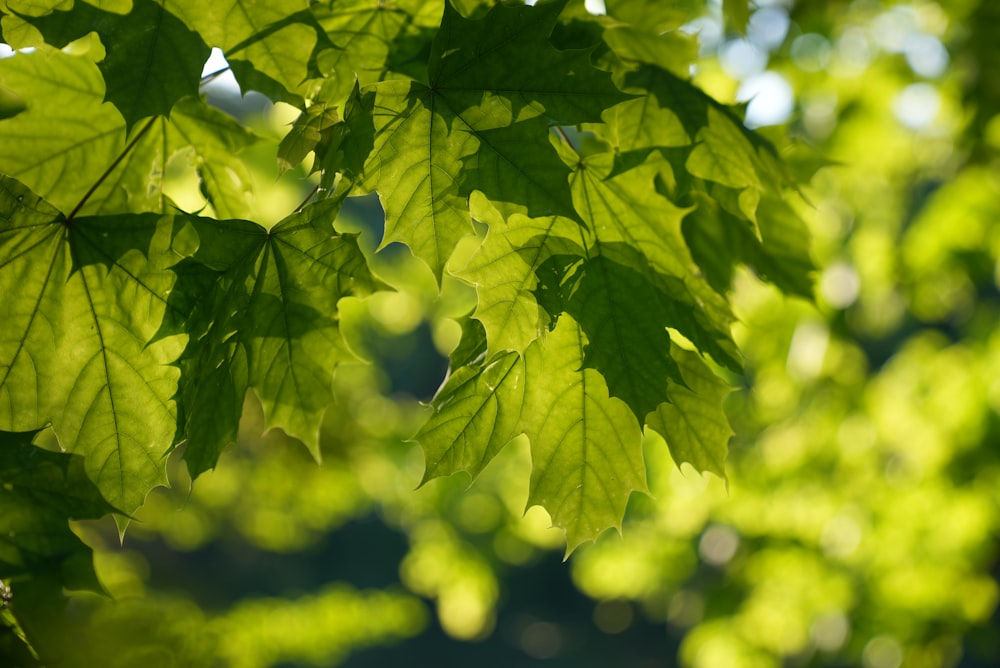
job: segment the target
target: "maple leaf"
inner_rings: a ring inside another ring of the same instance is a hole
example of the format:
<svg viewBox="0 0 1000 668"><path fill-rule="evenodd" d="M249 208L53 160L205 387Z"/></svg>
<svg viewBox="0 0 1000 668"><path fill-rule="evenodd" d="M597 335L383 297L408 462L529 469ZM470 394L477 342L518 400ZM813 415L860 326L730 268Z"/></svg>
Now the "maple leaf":
<svg viewBox="0 0 1000 668"><path fill-rule="evenodd" d="M618 399L609 396L607 386L599 373L584 366L585 335L571 317L564 315L548 337L536 341L525 353L525 385L520 427L530 440L532 470L528 503L541 505L548 511L554 525L566 530L567 554L580 544L593 539L608 527L620 527L628 497L634 491L647 491L639 425L629 408Z"/></svg>
<svg viewBox="0 0 1000 668"><path fill-rule="evenodd" d="M722 405L722 400L733 389L718 377L700 358L696 352L675 348L670 352L681 372L683 384L673 381L668 381L669 402L662 403L646 418L646 425L659 433L666 441L674 461L679 465L685 462L690 463L698 471L715 473L722 478L726 479L725 466L729 441L732 431Z"/></svg>
<svg viewBox="0 0 1000 668"><path fill-rule="evenodd" d="M266 422L304 441L315 456L336 368L353 357L340 332L338 301L385 288L370 271L354 236L335 232L332 222L346 194L377 191L386 216L382 246L402 241L441 278L460 239L486 227L484 240L463 268L449 268L476 288L477 300L429 419L417 435L428 455L424 480L465 470L474 478L512 438L527 434L533 465L529 503L544 505L572 548L621 522L630 492L645 489L641 427L663 435L675 459L723 476L729 428L721 403L728 387L706 359L738 372L742 360L730 333L729 292L735 268L743 264L790 293L812 292L806 228L781 191L792 185L772 146L742 125L738 110L719 103L687 80L695 42L675 29L697 14L699 3L608 0L608 17L595 17L563 0L535 4L353 0L333 2L226 0L208 5L192 0L6 0L2 39L39 48L3 61L0 85L0 288L6 296L0 307L0 430L24 433L50 425L57 438L113 507L128 515L163 478L163 456L185 438L187 466L194 475L213 467L226 444L235 440L246 392L253 389L263 404ZM252 221L251 179L239 153L261 138L196 95L208 47L222 48L240 85L298 106L301 114L275 148L279 171L285 172L312 154L321 199L269 229ZM173 211L164 176L183 159L193 167L216 220ZM94 31L98 37L83 56L54 50ZM746 4L735 0L723 8L738 29L746 26Z"/></svg>
<svg viewBox="0 0 1000 668"><path fill-rule="evenodd" d="M318 22L335 48L325 49L317 55L316 62L318 69L329 77L324 82L318 97L327 101L338 102L348 94L356 83L363 86L379 82L391 75L394 67L403 67L405 62L417 58L422 44L421 33L437 27L443 3L423 0L399 0L389 3L378 0L339 0L334 2L314 4L312 10Z"/></svg>
<svg viewBox="0 0 1000 668"><path fill-rule="evenodd" d="M549 259L558 255L584 255L580 243L580 227L575 221L557 216L533 218L514 213L506 222L498 221L491 225L484 241L465 267L455 273L476 286L478 299L474 317L483 324L490 353L505 350L512 350L521 353L550 326L552 318L539 304L536 294L539 284L538 273Z"/></svg>
<svg viewBox="0 0 1000 668"><path fill-rule="evenodd" d="M95 180L118 156L125 144L125 122L112 104L103 102L105 86L100 71L92 61L63 53L38 51L5 60L0 72L0 84L17 94L27 103L27 110L0 123L0 142L5 147L0 153L0 172L16 178L60 210L68 214L91 188Z"/></svg>
<svg viewBox="0 0 1000 668"><path fill-rule="evenodd" d="M474 479L506 444L520 433L518 429L525 384L523 363L517 353L505 352L481 367L463 366L454 371L436 395L434 403L435 412L414 438L421 443L427 456L423 482L439 476L465 471Z"/></svg>
<svg viewBox="0 0 1000 668"><path fill-rule="evenodd" d="M194 97L181 98L174 106L169 119L160 115L126 134L124 122L112 104L103 102L103 83L97 67L89 60L54 51L35 52L5 62L0 81L28 103L28 110L0 124L0 140L11 150L0 153L0 172L13 176L67 215L81 204L76 215L147 211L166 212L162 181L169 162L181 153L192 162L203 183L203 190L218 215L239 217L251 214L247 194L250 176L236 154L257 140L256 136L229 116Z"/></svg>
<svg viewBox="0 0 1000 668"><path fill-rule="evenodd" d="M309 76L308 63L323 33L313 23L307 0L223 0L206 4L197 0L165 0L165 6L200 36L208 45L220 48L238 76L244 75L255 84L263 78L272 82L289 93L295 93Z"/></svg>
<svg viewBox="0 0 1000 668"><path fill-rule="evenodd" d="M278 427L304 442L318 459L320 421L332 400L332 377L338 363L355 358L342 339L337 320L337 302L342 296L367 294L379 285L369 271L354 235L336 235L331 225L341 200L329 198L288 217L269 230L247 220L197 221L195 226L204 242L189 264L178 268L181 280L175 299L194 307L189 325L198 334L185 354L183 399L188 447L186 459L193 475L213 467L222 449L235 438L246 389L253 389L263 405L267 427Z"/></svg>
<svg viewBox="0 0 1000 668"><path fill-rule="evenodd" d="M472 232L467 199L472 190L482 190L505 215L520 212L533 216L556 213L575 218L567 184L568 170L547 142L551 123L573 124L598 119L603 108L628 98L614 86L609 75L592 67L588 50L558 51L547 40L565 1L528 6L496 5L481 20L466 19L448 4L431 49L427 84L411 81L388 81L368 86L375 127L374 149L366 167L365 186L379 191L386 214L386 233L383 244L401 240L439 276L459 239Z"/></svg>
<svg viewBox="0 0 1000 668"><path fill-rule="evenodd" d="M75 2L69 11L56 11L40 16L22 17L41 32L47 43L60 48L96 30L106 50L105 56L98 64L106 85L106 99L120 111L129 129L143 117L168 114L176 101L187 95L197 95L202 69L210 51L199 35L191 30L161 3L153 0L134 0L130 13L122 14L98 8L85 2Z"/></svg>
<svg viewBox="0 0 1000 668"><path fill-rule="evenodd" d="M128 514L138 507L151 487L164 483L163 458L175 442L176 414L174 399L180 372L170 365L183 351L185 335L177 334L152 340L163 319L175 275L169 269L193 244L186 218L148 214L80 218L69 222L55 209L12 178L0 176L0 294L0 319L5 325L0 333L0 431L31 431L50 424L63 449L83 455L87 473L110 503Z"/></svg>

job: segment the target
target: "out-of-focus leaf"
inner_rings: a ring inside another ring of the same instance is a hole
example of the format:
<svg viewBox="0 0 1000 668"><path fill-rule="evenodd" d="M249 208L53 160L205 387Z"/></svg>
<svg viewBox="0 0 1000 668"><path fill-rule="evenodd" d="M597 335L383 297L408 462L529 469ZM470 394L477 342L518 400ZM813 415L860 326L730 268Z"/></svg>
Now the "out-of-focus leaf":
<svg viewBox="0 0 1000 668"><path fill-rule="evenodd" d="M68 519L96 519L114 510L104 499L85 473L83 456L50 452L30 444L34 433L16 433L0 432L0 579L22 576L40 577L43 573L54 578L70 589L85 589L103 591L94 572L91 551L70 529L67 523Z"/></svg>
<svg viewBox="0 0 1000 668"><path fill-rule="evenodd" d="M607 16L655 34L660 34L673 30L698 17L704 10L704 2L700 0L675 0L671 2L662 2L658 0L605 0Z"/></svg>
<svg viewBox="0 0 1000 668"><path fill-rule="evenodd" d="M740 34L746 34L750 16L749 5L749 0L723 0L723 11L726 21L727 27Z"/></svg>

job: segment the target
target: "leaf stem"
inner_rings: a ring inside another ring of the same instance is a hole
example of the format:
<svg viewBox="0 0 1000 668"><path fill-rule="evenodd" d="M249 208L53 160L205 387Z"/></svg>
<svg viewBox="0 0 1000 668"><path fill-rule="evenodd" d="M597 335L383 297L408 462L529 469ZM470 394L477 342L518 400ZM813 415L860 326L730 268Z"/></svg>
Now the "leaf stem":
<svg viewBox="0 0 1000 668"><path fill-rule="evenodd" d="M199 86L207 85L216 78L221 75L231 70L231 67L228 65L220 69L205 75L200 78Z"/></svg>
<svg viewBox="0 0 1000 668"><path fill-rule="evenodd" d="M63 224L64 226L68 226L74 219L79 212L100 186L110 175L121 162L131 151L142 137L152 126L158 117L154 116L140 129L119 155L91 187L69 214Z"/></svg>
<svg viewBox="0 0 1000 668"><path fill-rule="evenodd" d="M320 189L320 185L316 184L301 203L294 209L293 213L299 213L309 202L317 193Z"/></svg>
<svg viewBox="0 0 1000 668"><path fill-rule="evenodd" d="M556 132L569 147L572 150L579 156L579 152L574 145L565 131L562 127L557 125L553 127Z"/></svg>

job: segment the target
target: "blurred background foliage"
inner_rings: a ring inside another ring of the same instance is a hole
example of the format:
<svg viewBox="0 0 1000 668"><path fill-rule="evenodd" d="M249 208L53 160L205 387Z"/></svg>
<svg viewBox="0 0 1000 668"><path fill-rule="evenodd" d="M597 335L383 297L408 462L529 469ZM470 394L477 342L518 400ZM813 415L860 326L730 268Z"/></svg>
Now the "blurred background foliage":
<svg viewBox="0 0 1000 668"><path fill-rule="evenodd" d="M815 303L785 297L745 272L734 277L738 341L748 360L727 405L735 433L727 466L728 482L676 466L656 435L645 443L652 497L633 496L622 537L609 532L562 563L563 539L538 507L524 513L529 465L525 443L512 443L471 487L460 475L420 487L424 458L412 437L460 336L459 318L475 304L472 288L447 277L440 295L428 270L399 246L374 255L374 267L399 291L343 304L344 329L357 352L377 364L342 367L337 376L338 407L326 417L321 467L296 443L275 432L260 438L261 414L250 396L242 441L192 487L178 458L171 465L172 488L154 491L120 543L112 520L76 524L73 529L95 548L97 571L111 597L73 593L64 612L30 620L74 666L585 666L688 667L857 666L876 668L1000 665L998 534L1000 527L1000 86L1000 10L992 0L758 0L745 18L729 2L675 3L687 20L676 38L701 52L694 80L722 101L746 102L747 122L773 139L802 177L818 266ZM276 143L295 113L254 94L239 98L218 77L204 91L217 106L252 121L260 140L241 154L255 183L257 220L278 220L305 197L303 165L276 179ZM338 226L360 231L371 254L382 233L377 199L349 200ZM191 166L175 159L167 191L185 209L204 207Z"/></svg>

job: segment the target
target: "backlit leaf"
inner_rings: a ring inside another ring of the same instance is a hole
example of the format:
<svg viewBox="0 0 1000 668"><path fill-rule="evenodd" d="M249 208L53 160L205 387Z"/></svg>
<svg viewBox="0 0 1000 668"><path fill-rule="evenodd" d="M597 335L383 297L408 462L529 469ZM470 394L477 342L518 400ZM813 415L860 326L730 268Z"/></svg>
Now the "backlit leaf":
<svg viewBox="0 0 1000 668"><path fill-rule="evenodd" d="M236 71L235 61L245 61L251 64L254 70L283 86L289 93L296 93L309 75L308 65L321 31L315 25L306 0L223 0L207 3L196 0L164 0L166 8L199 34L208 46L220 48Z"/></svg>
<svg viewBox="0 0 1000 668"><path fill-rule="evenodd" d="M508 441L519 434L518 423L525 384L523 363L517 353L507 352L501 354L480 369L472 366L462 367L452 373L434 399L435 412L415 437L424 449L426 457L425 482L435 477L466 470L474 479Z"/></svg>
<svg viewBox="0 0 1000 668"><path fill-rule="evenodd" d="M128 514L138 507L151 487L165 482L162 459L174 443L176 415L174 400L179 373L172 363L183 350L185 335L165 336L151 342L164 317L167 296L175 281L168 267L180 257L171 247L187 224L184 218L152 214L81 218L67 222L61 214L11 178L0 179L0 294L0 320L6 324L0 331L0 430L28 432L50 424L64 450L83 455L87 472L108 501Z"/></svg>
<svg viewBox="0 0 1000 668"><path fill-rule="evenodd" d="M184 401L188 440L187 464L194 475L213 467L221 449L234 440L245 392L253 388L264 407L267 428L276 427L303 441L318 458L319 425L332 399L332 377L338 363L355 359L342 339L337 320L337 302L342 296L366 294L377 287L353 235L335 235L331 224L341 201L331 198L290 216L269 230L248 221L232 220L197 223L205 251L196 254L194 260L217 274L213 289L199 305L193 316L194 327L204 326L203 335L186 351ZM180 299L185 291L202 292L206 276L204 271L184 271Z"/></svg>
<svg viewBox="0 0 1000 668"><path fill-rule="evenodd" d="M647 418L646 425L664 436L674 461L679 465L685 461L701 472L712 472L726 479L725 465L728 449L728 442L732 432L721 403L732 389L723 381L693 352L675 347L671 353L680 369L684 381L683 385L670 380L668 392L671 402L662 404Z"/></svg>
<svg viewBox="0 0 1000 668"><path fill-rule="evenodd" d="M379 191L386 214L386 241L403 241L439 275L458 240L470 231L467 197L474 189L482 190L506 216L519 211L533 217L554 213L575 219L566 181L569 171L548 144L550 122L569 124L596 120L605 107L627 98L612 83L609 75L590 66L588 51L558 51L547 42L563 1L534 6L497 5L481 20L466 19L448 4L432 49L428 72L429 84L393 80L373 85L376 139L365 184Z"/></svg>
<svg viewBox="0 0 1000 668"><path fill-rule="evenodd" d="M607 386L599 373L584 366L585 336L572 318L564 315L555 328L545 339L538 339L525 353L525 392L520 426L530 439L532 470L528 503L542 505L549 513L554 525L566 530L567 553L610 527L620 527L628 497L634 491L646 491L646 482L639 425L629 408L621 401L608 395Z"/></svg>
<svg viewBox="0 0 1000 668"><path fill-rule="evenodd" d="M119 110L130 128L142 118L157 115L167 115L177 100L188 95L197 95L201 72L210 50L198 35L188 28L160 2L153 0L134 0L132 11L125 15L99 9L85 2L75 2L68 11L57 10L50 14L29 19L30 23L41 32L47 43L60 48L92 31L98 32L107 54L98 64L106 82L106 99Z"/></svg>
<svg viewBox="0 0 1000 668"><path fill-rule="evenodd" d="M103 102L105 86L97 66L89 60L61 53L40 51L5 59L0 70L0 83L23 99L28 107L27 111L0 122L0 172L16 178L67 215L90 188L103 171L108 168L125 145L125 122L112 104Z"/></svg>

